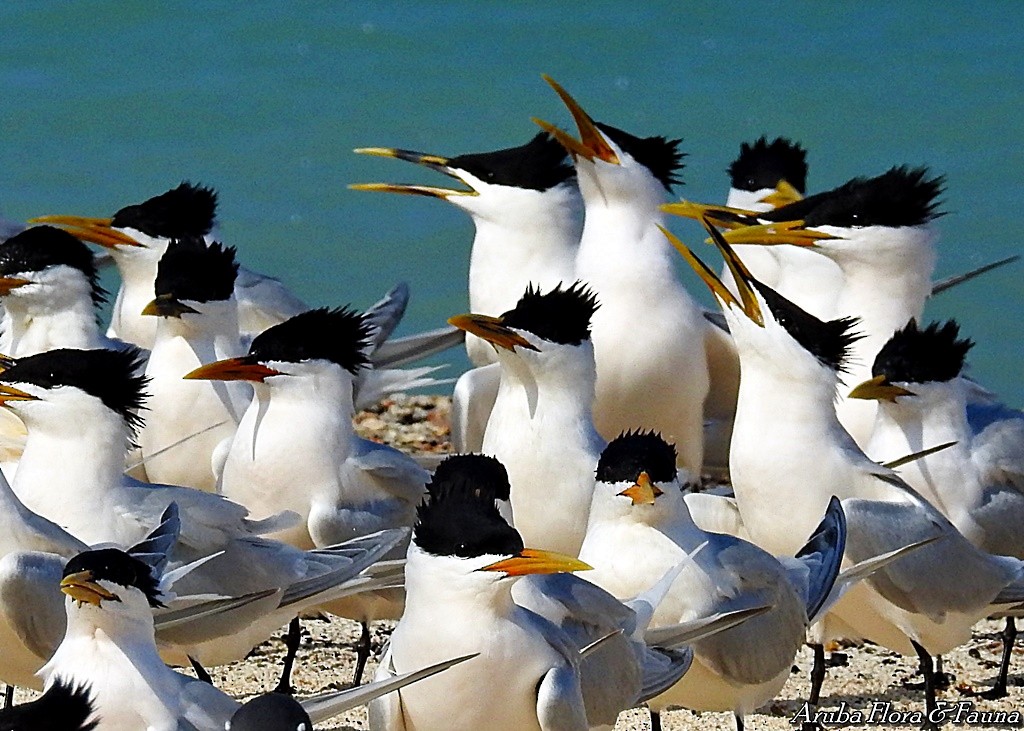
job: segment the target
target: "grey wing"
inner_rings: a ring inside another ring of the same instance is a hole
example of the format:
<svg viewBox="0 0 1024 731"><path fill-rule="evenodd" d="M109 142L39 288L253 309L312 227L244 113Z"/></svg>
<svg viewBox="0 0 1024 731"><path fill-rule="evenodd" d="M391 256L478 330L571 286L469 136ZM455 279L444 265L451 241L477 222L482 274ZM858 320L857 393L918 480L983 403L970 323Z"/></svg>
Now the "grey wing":
<svg viewBox="0 0 1024 731"><path fill-rule="evenodd" d="M235 292L238 303L240 330L245 333L258 333L291 317L309 309L308 305L293 294L277 279L240 267L235 285Z"/></svg>
<svg viewBox="0 0 1024 731"><path fill-rule="evenodd" d="M586 731L590 726L578 677L571 666L561 666L550 669L543 677L537 689L537 715L541 731Z"/></svg>
<svg viewBox="0 0 1024 731"><path fill-rule="evenodd" d="M1020 562L982 552L969 543L945 517L925 503L909 500L897 502L849 499L843 501L848 527L847 556L856 563L938 535L941 539L908 554L880 570L867 580L886 598L902 608L940 620L946 611L974 612L983 610L1020 572Z"/></svg>
<svg viewBox="0 0 1024 731"><path fill-rule="evenodd" d="M450 383L450 379L437 379L430 375L445 367L441 366L428 366L413 368L377 368L361 371L354 385L354 394L355 406L357 410L369 408L389 395L423 387L444 385Z"/></svg>
<svg viewBox="0 0 1024 731"><path fill-rule="evenodd" d="M974 437L971 443L971 455L983 485L1003 485L1011 487L1024 494L1024 413L997 404L984 407L974 405L967 408Z"/></svg>
<svg viewBox="0 0 1024 731"><path fill-rule="evenodd" d="M10 626L29 651L40 658L40 666L50 657L60 644L65 634L66 620L64 597L59 588L65 560L53 554L34 552L16 552L7 555L0 562L0 609Z"/></svg>
<svg viewBox="0 0 1024 731"><path fill-rule="evenodd" d="M364 321L368 323L372 329L370 351L374 352L389 338L403 317L409 302L410 296L409 285L405 282L399 282L377 302L364 312Z"/></svg>
<svg viewBox="0 0 1024 731"><path fill-rule="evenodd" d="M197 729L224 729L241 704L208 683L189 678L184 680L180 693L179 720L179 730L191 728L181 723L190 724Z"/></svg>
<svg viewBox="0 0 1024 731"><path fill-rule="evenodd" d="M465 339L465 332L453 327L444 327L388 340L379 345L371 357L374 367L380 368L398 366L424 358L462 344Z"/></svg>
<svg viewBox="0 0 1024 731"><path fill-rule="evenodd" d="M418 504L425 492L425 487L431 475L409 456L390 446L363 439L357 439L352 454L344 464L342 469L356 469L388 494L414 505Z"/></svg>

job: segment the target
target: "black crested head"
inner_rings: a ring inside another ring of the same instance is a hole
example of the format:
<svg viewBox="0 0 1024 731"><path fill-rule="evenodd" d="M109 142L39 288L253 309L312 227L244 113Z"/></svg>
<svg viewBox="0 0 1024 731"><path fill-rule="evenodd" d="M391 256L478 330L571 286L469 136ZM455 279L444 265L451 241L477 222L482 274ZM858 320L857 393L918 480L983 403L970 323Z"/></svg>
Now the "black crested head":
<svg viewBox="0 0 1024 731"><path fill-rule="evenodd" d="M30 272L40 272L49 267L65 265L81 271L90 284L92 301L97 306L107 301L107 292L101 287L92 252L83 242L63 229L50 226L34 226L24 230L0 244L0 277Z"/></svg>
<svg viewBox="0 0 1024 731"><path fill-rule="evenodd" d="M675 448L663 439L660 434L653 431L643 431L637 430L622 433L605 447L599 459L596 472L596 479L606 483L635 482L641 472L646 472L652 481L658 483L669 483L677 478L676 462L677 456Z"/></svg>
<svg viewBox="0 0 1024 731"><path fill-rule="evenodd" d="M266 729L277 731L297 731L301 728L305 731L313 731L313 725L309 716L298 701L291 696L283 693L274 692L255 697L248 701L234 713L226 727L230 731L262 731Z"/></svg>
<svg viewBox="0 0 1024 731"><path fill-rule="evenodd" d="M774 318L787 332L795 340L821 363L836 372L845 371L852 344L864 336L852 331L858 322L858 318L850 317L839 318L829 321L823 321L808 313L769 287L755 280L750 281L764 299Z"/></svg>
<svg viewBox="0 0 1024 731"><path fill-rule="evenodd" d="M344 307L339 309L320 308L304 312L266 330L253 340L247 358L255 362L275 361L296 363L316 359L332 361L354 375L359 369L368 365L369 361L365 352L371 341L371 327L362 313Z"/></svg>
<svg viewBox="0 0 1024 731"><path fill-rule="evenodd" d="M911 319L905 327L897 331L882 347L876 357L872 367L872 376L884 375L889 382L927 383L932 382L946 382L958 376L962 370L967 352L973 347L974 343L971 339L958 339L959 326L953 319L942 324L935 322L921 330L915 319Z"/></svg>
<svg viewBox="0 0 1024 731"><path fill-rule="evenodd" d="M577 345L590 338L590 325L592 316L599 306L595 294L583 283L578 281L565 290L560 283L549 292L542 294L538 287L529 286L514 308L500 315L505 326L527 331L550 342L562 344Z"/></svg>
<svg viewBox="0 0 1024 731"><path fill-rule="evenodd" d="M105 580L123 587L133 587L143 592L147 598L149 605L153 607L164 606L160 601L159 577L154 576L149 565L119 549L109 548L82 552L69 560L64 569L63 577L86 571L90 572L94 581Z"/></svg>
<svg viewBox="0 0 1024 731"><path fill-rule="evenodd" d="M423 551L436 556L454 556L470 558L486 555L513 555L523 550L524 545L519 533L504 520L495 503L494 496L508 489L508 479L503 466L491 457L495 464L481 469L483 463L479 455L470 455L471 460L459 455L448 458L441 464L427 488L429 496L417 509L417 521L413 530L413 541ZM496 479L499 484L488 484L489 479Z"/></svg>
<svg viewBox="0 0 1024 731"><path fill-rule="evenodd" d="M566 149L546 132L540 132L529 142L521 146L489 152L460 155L448 161L448 167L465 170L486 183L544 191L552 188L575 176L575 169L569 161Z"/></svg>
<svg viewBox="0 0 1024 731"><path fill-rule="evenodd" d="M96 349L92 350L58 349L20 358L10 367L0 372L0 382L32 384L45 389L55 389L62 386L77 387L101 400L103 404L120 415L134 433L141 425L143 420L138 414L148 396L145 390L148 379L142 374L144 361L138 348L130 347L121 350Z"/></svg>
<svg viewBox="0 0 1024 731"><path fill-rule="evenodd" d="M480 495L495 500L507 501L510 497L510 485L506 469L502 463L493 457L480 454L462 454L455 457L447 458L438 464L434 472L432 481L427 485L428 493L433 494L432 490L451 490L453 485L459 485Z"/></svg>
<svg viewBox="0 0 1024 731"><path fill-rule="evenodd" d="M111 225L116 228L132 228L155 238L180 238L190 236L204 236L212 230L216 215L217 195L212 187L205 187L185 181L175 188L141 203L124 207L114 214Z"/></svg>
<svg viewBox="0 0 1024 731"><path fill-rule="evenodd" d="M928 169L899 166L873 178L856 178L832 190L813 195L788 205L759 215L766 220L777 221L804 220L807 227L830 226L851 228L868 226L903 227L922 225L941 215L938 197L944 190L944 178L940 176L928 178Z"/></svg>
<svg viewBox="0 0 1024 731"><path fill-rule="evenodd" d="M686 155L678 149L682 139L671 139L661 136L641 138L607 124L595 123L598 128L621 149L647 168L669 192L674 185L683 183L678 175L684 166L682 160Z"/></svg>
<svg viewBox="0 0 1024 731"><path fill-rule="evenodd" d="M771 142L763 136L752 144L742 143L738 157L731 163L728 170L733 188L750 192L776 187L781 180L785 180L802 194L805 190L807 171L806 150L796 143L780 136Z"/></svg>
<svg viewBox="0 0 1024 731"><path fill-rule="evenodd" d="M156 296L170 296L176 299L203 302L228 300L232 294L239 266L235 259L235 247L223 247L218 241L208 245L200 235L171 240L159 263L154 287Z"/></svg>
<svg viewBox="0 0 1024 731"><path fill-rule="evenodd" d="M5 709L0 714L0 731L46 731L50 729L64 731L94 731L98 726L99 720L88 720L94 717L94 699L88 683L76 684L57 676L52 684L43 695L33 701Z"/></svg>

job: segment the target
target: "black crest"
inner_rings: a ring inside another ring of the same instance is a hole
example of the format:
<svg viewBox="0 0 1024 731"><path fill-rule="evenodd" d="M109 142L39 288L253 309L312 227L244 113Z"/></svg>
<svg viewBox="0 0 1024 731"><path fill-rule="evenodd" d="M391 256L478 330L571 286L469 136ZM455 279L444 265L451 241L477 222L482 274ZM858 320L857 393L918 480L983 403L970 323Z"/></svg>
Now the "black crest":
<svg viewBox="0 0 1024 731"><path fill-rule="evenodd" d="M733 161L727 171L731 178L732 188L751 192L769 188L775 188L781 180L785 180L802 194L805 190L807 171L806 150L796 143L782 137L777 138L770 142L763 136L752 144L742 143L738 157Z"/></svg>
<svg viewBox="0 0 1024 731"><path fill-rule="evenodd" d="M216 215L217 195L213 188L196 185L186 181L179 186L139 204L127 206L114 213L111 225L116 228L133 228L155 238L181 238L189 236L204 236L212 230Z"/></svg>
<svg viewBox="0 0 1024 731"><path fill-rule="evenodd" d="M109 548L82 552L67 562L63 573L63 577L89 570L94 581L105 580L124 587L133 587L144 592L151 607L161 607L159 584L159 578L154 575L149 565L119 549Z"/></svg>
<svg viewBox="0 0 1024 731"><path fill-rule="evenodd" d="M923 225L940 215L938 197L944 190L943 176L928 178L928 168L893 167L875 178L856 178L835 189L814 195L775 210L758 215L762 218L775 221L804 220L807 226L863 227L868 226L902 227Z"/></svg>
<svg viewBox="0 0 1024 731"><path fill-rule="evenodd" d="M49 730L72 731L92 731L98 727L99 720L89 720L94 710L93 695L87 684L71 685L64 679L58 676L44 694L36 700L0 711L0 731L45 731Z"/></svg>
<svg viewBox="0 0 1024 731"><path fill-rule="evenodd" d="M313 731L313 724L309 716L298 701L291 696L283 693L272 692L251 699L235 712L226 728L230 731L297 731L303 723L305 731Z"/></svg>
<svg viewBox="0 0 1024 731"><path fill-rule="evenodd" d="M100 286L92 252L83 242L63 229L50 226L33 226L0 243L0 277L41 271L52 266L65 265L81 271L90 283L92 301L97 306L106 302L108 293Z"/></svg>
<svg viewBox="0 0 1024 731"><path fill-rule="evenodd" d="M684 166L682 160L686 155L678 149L682 139L671 139L661 136L641 138L607 124L595 123L597 127L625 152L647 168L669 192L673 186L682 182L678 175Z"/></svg>
<svg viewBox="0 0 1024 731"><path fill-rule="evenodd" d="M967 352L973 347L974 343L971 339L958 339L959 325L952 319L943 324L936 322L930 324L922 330L918 326L916 320L911 319L905 327L897 331L880 350L873 363L872 376L884 375L891 382L927 383L948 381L958 376L962 369Z"/></svg>
<svg viewBox="0 0 1024 731"><path fill-rule="evenodd" d="M828 321L819 320L762 283L752 280L753 284L766 302L775 320L806 350L816 357L819 362L837 372L844 371L852 344L863 336L852 331L858 322L857 318L846 317Z"/></svg>
<svg viewBox="0 0 1024 731"><path fill-rule="evenodd" d="M176 299L203 302L228 300L232 294L239 266L235 259L235 247L223 247L218 241L208 245L200 235L179 239L173 239L159 262L154 288L157 296L170 296Z"/></svg>
<svg viewBox="0 0 1024 731"><path fill-rule="evenodd" d="M417 520L413 532L413 541L425 552L439 556L454 556L469 558L485 555L507 555L519 553L524 547L520 534L501 517L493 496L509 492L508 479L504 467L496 460L478 455L455 455L442 462L427 488L429 496L417 509Z"/></svg>
<svg viewBox="0 0 1024 731"><path fill-rule="evenodd" d="M30 383L45 389L53 389L63 386L77 387L98 398L109 408L119 414L133 431L141 427L142 419L137 413L142 408L148 395L145 390L148 379L142 374L144 361L138 348L129 347L123 350L96 349L92 350L58 349L20 358L10 367L0 373L0 382L13 383Z"/></svg>
<svg viewBox="0 0 1024 731"><path fill-rule="evenodd" d="M337 309L321 308L304 312L266 330L254 339L250 347L248 359L258 362L280 361L296 363L316 359L322 359L332 361L353 374L369 363L365 350L371 342L371 327L362 314L345 307Z"/></svg>
<svg viewBox="0 0 1024 731"><path fill-rule="evenodd" d="M448 167L465 170L487 183L543 191L550 189L574 177L576 171L569 161L566 149L546 132L540 132L529 142L521 146L489 152L460 155L448 161Z"/></svg>
<svg viewBox="0 0 1024 731"><path fill-rule="evenodd" d="M592 316L599 306L593 292L582 282L578 281L565 290L561 284L545 294L530 284L514 308L502 314L501 319L505 326L527 331L553 343L577 345L590 338L590 324Z"/></svg>
<svg viewBox="0 0 1024 731"><path fill-rule="evenodd" d="M654 483L667 483L676 479L676 450L655 431L625 431L607 445L600 456L596 472L597 480L608 483L614 483L627 481L635 482L641 472L646 472Z"/></svg>

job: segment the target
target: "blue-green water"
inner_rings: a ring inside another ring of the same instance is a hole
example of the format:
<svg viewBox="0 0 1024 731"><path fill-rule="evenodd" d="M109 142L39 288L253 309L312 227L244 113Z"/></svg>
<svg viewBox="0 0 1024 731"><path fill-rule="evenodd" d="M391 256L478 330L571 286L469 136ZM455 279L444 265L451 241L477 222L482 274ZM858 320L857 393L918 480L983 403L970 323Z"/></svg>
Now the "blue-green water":
<svg viewBox="0 0 1024 731"><path fill-rule="evenodd" d="M280 276L311 304L369 304L398 279L410 281L414 292L405 330L433 327L466 308L465 277L472 228L466 216L439 201L348 191L350 181L444 182L401 162L353 156L353 147L385 144L453 155L519 144L535 133L531 115L567 125L567 113L539 75L546 71L567 87L595 117L638 134L681 136L689 156L678 196L719 202L728 188L724 170L741 143L766 133L790 135L810 149L810 189L819 190L902 163L925 164L948 177L938 274L951 274L1018 251L1024 62L1017 3L682 3L481 3L89 2L11 2L0 5L0 212L18 219L52 212L105 215L189 179L213 185L221 192L221 232L250 267ZM1017 405L1024 401L1019 375L1024 312L1018 264L944 295L928 307L930 317L957 317L978 344L972 355L973 374ZM692 241L697 231L680 224L675 228ZM456 356L452 373L466 363Z"/></svg>

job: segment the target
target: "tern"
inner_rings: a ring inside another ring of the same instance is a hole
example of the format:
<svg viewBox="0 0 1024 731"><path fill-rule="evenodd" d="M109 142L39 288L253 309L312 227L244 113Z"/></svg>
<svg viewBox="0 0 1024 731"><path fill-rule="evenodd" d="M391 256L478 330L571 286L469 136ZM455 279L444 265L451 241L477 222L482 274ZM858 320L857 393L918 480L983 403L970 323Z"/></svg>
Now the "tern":
<svg viewBox="0 0 1024 731"><path fill-rule="evenodd" d="M579 557L594 568L587 578L619 598L634 596L652 583L669 568L682 562L683 571L655 612L652 626L665 625L758 602L771 607L765 614L694 644L694 664L678 683L650 703L652 710L678 705L694 710L732 712L741 731L744 716L776 696L790 675L794 657L804 641L806 629L816 618L834 588L845 544L845 524L838 500L833 500L823 520L795 559L777 559L749 542L727 535L703 531L695 524L685 503L675 467L675 449L654 433L632 432L619 436L604 449L597 467L597 483L587 534ZM708 544L688 561L683 559L704 543Z"/></svg>
<svg viewBox="0 0 1024 731"><path fill-rule="evenodd" d="M469 263L469 305L472 312L499 313L513 307L524 289L531 285L548 288L573 279L576 253L582 227L582 205L573 167L568 164L565 148L543 131L524 145L490 152L466 154L451 158L391 148L360 148L356 152L397 158L420 164L459 180L467 189L452 189L418 185L360 184L351 188L422 195L444 199L470 215L476 228ZM458 452L480 451L487 420L497 393L499 377L495 354L488 344L475 336L466 336L467 354L475 367L458 378L453 394L451 425L453 445Z"/></svg>
<svg viewBox="0 0 1024 731"><path fill-rule="evenodd" d="M913 319L884 345L872 363L872 378L854 387L849 397L877 400L878 410L872 436L866 451L874 460L887 461L942 445L947 447L900 467L900 476L944 514L969 541L988 553L1024 558L1024 538L1019 530L1024 517L1024 414L998 404L978 404L972 400L978 388L962 376L965 357L974 342L959 338L959 326L953 321L933 323L921 329ZM985 693L985 697L1004 698L1010 658L1016 633L1013 614L1007 618L1001 667L993 688Z"/></svg>
<svg viewBox="0 0 1024 731"><path fill-rule="evenodd" d="M29 436L13 489L29 508L61 525L77 538L91 545L104 542L130 546L157 522L162 510L173 501L181 510L183 531L173 555L177 562L190 562L217 552L222 554L187 576L182 587L191 595L241 596L266 589L280 590L272 605L240 631L189 646L188 655L205 664L219 664L239 658L306 607L349 593L341 583L351 578L352 561L343 550L299 551L292 546L260 537L294 521L294 514L278 514L258 521L249 519L246 508L225 498L189 488L139 482L123 474L126 447L139 421L138 410L145 400L144 377L137 375L136 352L56 350L22 359L1 374L8 379L0 384L0 401L26 421ZM382 535L382 553L402 539L403 530ZM188 663L183 651L178 659Z"/></svg>
<svg viewBox="0 0 1024 731"><path fill-rule="evenodd" d="M594 468L604 443L593 424L592 409L595 378L594 353L589 325L599 306L592 292L580 282L567 287L557 286L545 294L530 286L515 306L497 317L477 314L458 315L448 322L489 342L497 352L501 370L500 387L484 434L482 451L506 465L511 485L510 520L528 544L576 556L584 538L594 486Z"/></svg>
<svg viewBox="0 0 1024 731"><path fill-rule="evenodd" d="M353 431L353 383L361 369L367 365L366 348L372 330L363 315L345 308L336 310L320 309L298 315L256 336L245 356L209 363L187 374L186 379L251 382L255 394L224 454L219 484L222 493L262 517L286 511L298 514L300 521L273 536L303 549L329 545L370 532L397 527L410 527L429 474L410 457L388 446L361 439ZM401 612L401 591L391 591L368 599L368 595L353 598L351 606L333 606L329 610L364 623L357 669L359 675L369 653L368 621L398 617ZM397 549L396 558L404 553L404 545Z"/></svg>
<svg viewBox="0 0 1024 731"><path fill-rule="evenodd" d="M377 673L382 678L450 650L481 653L478 657L445 677L370 704L370 722L373 729L582 729L611 726L619 712L676 680L689 664L688 653L658 652L643 645L633 651L630 639L615 653L591 653L590 648L622 637L634 615L632 611L586 581L561 584L558 576L539 576L590 568L570 556L525 547L520 536L499 514L494 499L509 494L508 479L500 462L482 455L452 456L439 466L429 488L430 498L420 506L408 557L406 607ZM504 692L489 697L482 690L500 681ZM541 580L519 593L517 589L534 577Z"/></svg>
<svg viewBox="0 0 1024 731"><path fill-rule="evenodd" d="M597 373L594 421L606 440L637 425L655 429L680 445L680 464L696 475L702 473L704 407L710 381L706 339L721 336L704 319L701 309L679 282L671 252L659 230L663 215L659 208L678 179L682 156L678 141L659 137L640 138L606 124L595 123L572 97L550 78L545 77L571 112L579 130L581 141L545 122L536 120L572 153L586 212L576 263L575 278L587 282L603 305L592 320ZM637 353L637 343L643 343L643 353Z"/></svg>
<svg viewBox="0 0 1024 731"><path fill-rule="evenodd" d="M172 240L159 263L155 284L155 297L142 312L159 319L155 339L145 370L150 394L147 417L139 432L138 439L147 478L155 482L189 486L209 492L218 490L212 460L217 445L231 437L253 393L247 384L200 383L183 379L185 375L206 362L242 355L247 347L240 336L234 286L238 267L234 249L196 237Z"/></svg>
<svg viewBox="0 0 1024 731"><path fill-rule="evenodd" d="M59 589L66 594L67 633L51 659L40 672L49 689L54 683L87 684L105 731L136 731L140 728L185 731L223 731L240 708L240 704L208 683L177 673L166 667L158 654L151 609L167 602L169 595L164 570L167 564L167 546L176 539L180 524L172 513L147 539L145 550L95 549L78 554L65 565ZM406 677L389 684L379 684L305 700L302 704L313 721L324 720L419 678ZM455 663L449 662L431 670L436 671Z"/></svg>
<svg viewBox="0 0 1024 731"><path fill-rule="evenodd" d="M824 323L752 278L717 229L704 223L732 270L741 294L737 300L682 242L666 231L667 235L720 301L740 353L742 377L730 461L733 486L744 526L755 543L775 554L794 554L800 547L796 534L810 531L833 494L841 498L849 527L845 558L854 562L928 538L940 538L853 587L832 609L845 628L901 654L918 656L925 683L927 712L935 710L935 680L932 659L969 640L971 627L999 605L1015 603L1024 597L1024 561L977 550L943 515L888 468L869 460L839 423L832 405L841 370L853 339L854 320L845 317ZM822 654L815 650L816 677L823 678ZM831 612L820 632L826 636L838 630L828 624ZM812 689L812 702L816 702L820 679Z"/></svg>
<svg viewBox="0 0 1024 731"><path fill-rule="evenodd" d="M20 357L60 347L81 348L120 347L124 345L105 337L99 329L97 309L107 301L107 292L101 287L92 252L82 242L62 229L50 226L30 227L0 244L0 294L4 307L3 333L0 337L0 352L12 357Z"/></svg>

